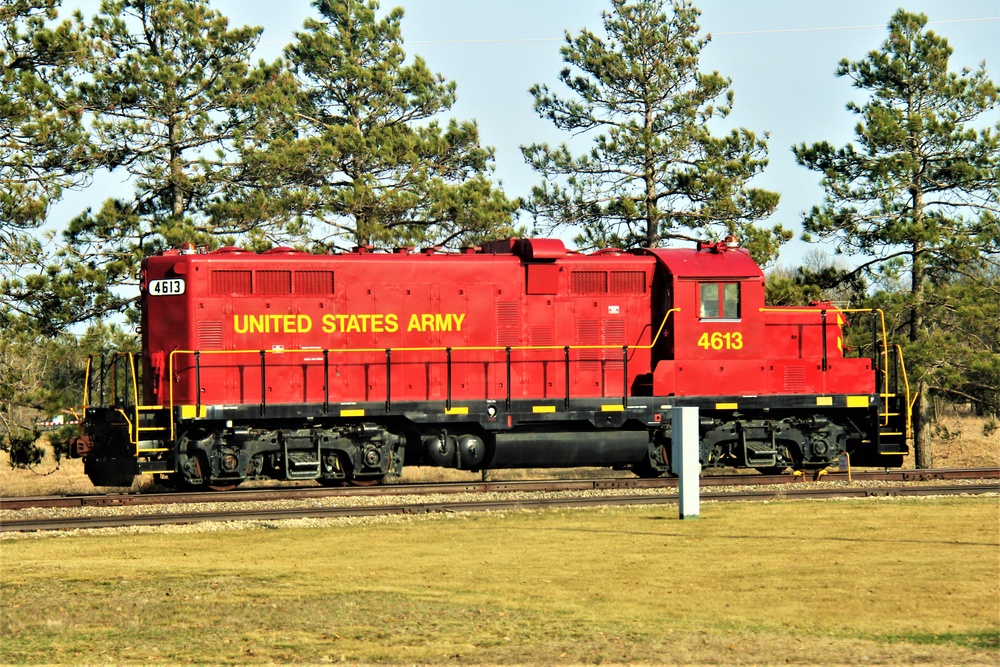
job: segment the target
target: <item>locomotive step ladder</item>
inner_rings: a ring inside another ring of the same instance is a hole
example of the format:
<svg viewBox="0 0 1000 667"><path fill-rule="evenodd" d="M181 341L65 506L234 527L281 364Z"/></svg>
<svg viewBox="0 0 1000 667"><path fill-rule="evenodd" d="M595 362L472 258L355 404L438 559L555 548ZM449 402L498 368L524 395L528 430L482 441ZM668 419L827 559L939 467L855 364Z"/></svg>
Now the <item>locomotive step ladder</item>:
<svg viewBox="0 0 1000 667"><path fill-rule="evenodd" d="M741 439L743 444L745 460L748 467L772 467L777 465L777 457L778 453L776 448L773 444L769 444L757 442L746 442L745 435L741 430Z"/></svg>
<svg viewBox="0 0 1000 667"><path fill-rule="evenodd" d="M321 452L318 438L315 452L300 450L289 452L287 441L283 439L283 458L286 468L285 473L288 480L318 479L321 475Z"/></svg>
<svg viewBox="0 0 1000 667"><path fill-rule="evenodd" d="M910 392L901 350L897 344L884 349L883 360L881 390L879 394L878 408L879 416L877 433L879 454L888 455L909 454L907 439L910 434Z"/></svg>

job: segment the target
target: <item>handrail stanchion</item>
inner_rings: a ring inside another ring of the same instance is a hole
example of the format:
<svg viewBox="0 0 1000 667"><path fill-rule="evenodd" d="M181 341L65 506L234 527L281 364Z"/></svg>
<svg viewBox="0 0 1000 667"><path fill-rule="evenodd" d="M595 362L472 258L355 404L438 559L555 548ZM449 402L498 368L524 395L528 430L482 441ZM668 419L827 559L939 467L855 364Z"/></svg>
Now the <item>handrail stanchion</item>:
<svg viewBox="0 0 1000 667"><path fill-rule="evenodd" d="M100 360L100 373L99 396L100 406L105 407L107 403L106 394L106 380L105 357L104 352L101 352L99 356Z"/></svg>
<svg viewBox="0 0 1000 667"><path fill-rule="evenodd" d="M622 401L623 407L627 407L628 389L628 345L622 345L623 357L623 397Z"/></svg>
<svg viewBox="0 0 1000 667"><path fill-rule="evenodd" d="M386 368L386 395L385 408L387 414L391 411L391 348L385 348Z"/></svg>
<svg viewBox="0 0 1000 667"><path fill-rule="evenodd" d="M570 402L570 346L564 346L565 385L565 408L569 410Z"/></svg>
<svg viewBox="0 0 1000 667"><path fill-rule="evenodd" d="M200 416L201 398L201 374L200 361L201 351L194 351L195 367L196 391L196 416Z"/></svg>
<svg viewBox="0 0 1000 667"><path fill-rule="evenodd" d="M827 373L828 367L827 340L827 310L823 309L821 313L822 341L822 371Z"/></svg>
<svg viewBox="0 0 1000 667"><path fill-rule="evenodd" d="M260 360L260 369L261 391L260 414L264 417L266 409L266 377L265 350L259 350Z"/></svg>
<svg viewBox="0 0 1000 667"><path fill-rule="evenodd" d="M446 362L447 386L446 409L450 410L452 406L452 347L446 347Z"/></svg>
<svg viewBox="0 0 1000 667"><path fill-rule="evenodd" d="M506 361L506 400L505 405L507 410L510 410L511 406L511 346L507 346L505 349Z"/></svg>
<svg viewBox="0 0 1000 667"><path fill-rule="evenodd" d="M323 413L328 415L329 411L329 349L323 349L324 371L323 385L324 389L324 396Z"/></svg>

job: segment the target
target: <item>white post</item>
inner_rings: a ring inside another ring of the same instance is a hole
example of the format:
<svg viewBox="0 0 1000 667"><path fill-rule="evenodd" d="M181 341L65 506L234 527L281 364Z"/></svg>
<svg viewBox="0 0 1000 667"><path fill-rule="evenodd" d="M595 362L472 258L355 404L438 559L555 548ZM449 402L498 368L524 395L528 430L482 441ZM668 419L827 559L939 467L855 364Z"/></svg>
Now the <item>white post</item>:
<svg viewBox="0 0 1000 667"><path fill-rule="evenodd" d="M700 439L699 428L699 409L695 407L673 407L672 412L672 445L671 468L673 473L679 475L679 511L680 519L697 519L700 514L700 499L699 478L701 466L699 460Z"/></svg>

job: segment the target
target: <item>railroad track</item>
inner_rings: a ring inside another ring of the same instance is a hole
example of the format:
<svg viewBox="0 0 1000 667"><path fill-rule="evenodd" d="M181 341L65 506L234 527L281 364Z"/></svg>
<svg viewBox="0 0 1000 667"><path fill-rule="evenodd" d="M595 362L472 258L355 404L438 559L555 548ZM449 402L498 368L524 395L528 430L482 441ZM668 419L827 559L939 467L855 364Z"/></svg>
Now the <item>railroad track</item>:
<svg viewBox="0 0 1000 667"><path fill-rule="evenodd" d="M201 511L184 510L158 513L136 514L17 517L14 511L0 522L0 532L16 532L82 529L237 521L268 521L286 519L355 517L379 515L415 514L625 505L671 504L678 502L675 494L639 494L559 497L522 497L511 493L511 497L497 500L418 501L393 504L305 506L274 508L263 507ZM743 491L702 491L701 498L707 501L751 501L756 500L981 494L1000 492L1000 484L911 484L899 486L864 487L808 484ZM545 482L503 482L396 485L378 487L382 495L427 495L447 493L589 491L668 488L670 480L644 480L616 479ZM291 489L207 494L212 502L255 502L293 497L297 500L315 497L377 495L375 487L346 489ZM1000 479L1000 469L988 469L919 471L920 476L897 477L914 471L894 471L888 475L905 482L956 479ZM762 486L765 476L726 476L702 478L703 486L733 485L732 479L752 477ZM154 494L169 496L172 503L193 503L192 494ZM871 473L881 482L888 473ZM104 496L81 496L75 498L108 499ZM716 479L724 481L719 484L703 482ZM150 498L146 495L128 498ZM117 503L104 502L103 507Z"/></svg>
<svg viewBox="0 0 1000 667"><path fill-rule="evenodd" d="M676 488L679 479L670 477L646 479L629 477L576 480L555 480L419 483L356 487L283 487L226 491L206 491L18 497L0 497L0 511L33 508L110 507L143 505L247 502L334 497L479 493L583 491ZM852 471L851 478L858 481L910 482L985 479L1000 479L1000 467L878 471ZM745 475L702 475L700 487L781 485L817 481L817 475L770 475L749 474ZM848 481L847 472L824 472L818 478L824 481Z"/></svg>

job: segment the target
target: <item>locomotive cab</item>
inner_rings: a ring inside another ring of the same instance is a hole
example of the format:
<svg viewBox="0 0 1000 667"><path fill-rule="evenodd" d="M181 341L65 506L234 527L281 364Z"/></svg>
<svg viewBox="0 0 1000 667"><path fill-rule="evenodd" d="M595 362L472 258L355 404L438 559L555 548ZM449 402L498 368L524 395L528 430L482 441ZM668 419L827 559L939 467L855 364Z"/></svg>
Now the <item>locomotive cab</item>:
<svg viewBox="0 0 1000 667"><path fill-rule="evenodd" d="M746 250L738 248L730 241L710 245L704 244L693 250L648 250L658 259L664 307L676 309L669 323L670 346L666 348L653 373L653 395L716 395L723 386L728 394L759 391L759 360L763 355L763 319L760 311L764 304L764 276Z"/></svg>

